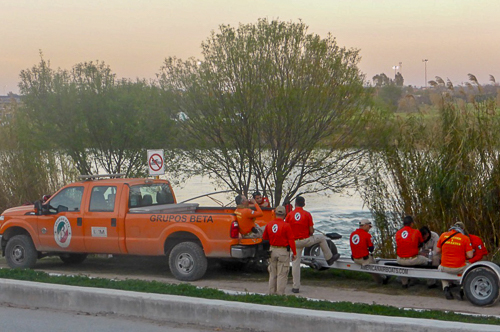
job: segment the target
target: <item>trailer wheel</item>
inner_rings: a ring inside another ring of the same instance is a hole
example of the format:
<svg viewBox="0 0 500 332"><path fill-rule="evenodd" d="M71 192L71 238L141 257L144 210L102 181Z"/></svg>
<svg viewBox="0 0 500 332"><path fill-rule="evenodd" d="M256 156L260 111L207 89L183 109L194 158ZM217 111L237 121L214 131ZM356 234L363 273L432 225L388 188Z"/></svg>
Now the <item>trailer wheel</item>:
<svg viewBox="0 0 500 332"><path fill-rule="evenodd" d="M87 257L87 254L61 254L59 256L63 263L70 265L74 265L83 263Z"/></svg>
<svg viewBox="0 0 500 332"><path fill-rule="evenodd" d="M6 246L5 253L6 260L9 267L14 268L34 268L38 255L35 247L31 238L27 235L17 235L9 239Z"/></svg>
<svg viewBox="0 0 500 332"><path fill-rule="evenodd" d="M170 270L176 279L183 281L192 281L197 280L203 277L207 269L207 259L201 246L193 242L182 242L174 246L169 255L169 264Z"/></svg>
<svg viewBox="0 0 500 332"><path fill-rule="evenodd" d="M473 304L479 306L487 306L495 304L499 297L499 280L496 274L489 269L480 267L469 272L466 276L463 288L467 299Z"/></svg>
<svg viewBox="0 0 500 332"><path fill-rule="evenodd" d="M320 245L318 244L314 244L314 245L304 248L303 256L309 256L318 257L323 256L321 250ZM338 252L337 248L333 241L327 239L327 242L330 249L333 255L336 255ZM315 264L310 266L315 269L321 271L329 269L327 268L329 267L325 267Z"/></svg>

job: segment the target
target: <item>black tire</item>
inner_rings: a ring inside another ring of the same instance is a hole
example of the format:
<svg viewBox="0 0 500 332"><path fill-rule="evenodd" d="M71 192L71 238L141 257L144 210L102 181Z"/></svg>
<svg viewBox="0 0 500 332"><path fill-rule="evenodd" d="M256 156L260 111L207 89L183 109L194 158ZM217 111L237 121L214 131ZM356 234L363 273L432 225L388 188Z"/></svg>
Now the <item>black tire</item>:
<svg viewBox="0 0 500 332"><path fill-rule="evenodd" d="M9 239L6 246L5 253L6 261L10 268L19 268L23 269L28 268L32 268L35 266L38 256L38 254L31 238L27 235L17 235Z"/></svg>
<svg viewBox="0 0 500 332"><path fill-rule="evenodd" d="M318 257L321 256L321 249L319 244L315 244L311 246L304 248L303 256L314 256ZM333 241L327 239L327 242L330 249L333 255L337 255L338 251ZM314 265L316 266L311 266L311 267L320 271L326 270L330 269L328 267L318 266Z"/></svg>
<svg viewBox="0 0 500 332"><path fill-rule="evenodd" d="M498 277L494 272L487 268L479 267L467 273L463 287L467 299L473 304L477 306L489 306L495 304L499 298L499 281Z"/></svg>
<svg viewBox="0 0 500 332"><path fill-rule="evenodd" d="M193 242L182 242L174 246L169 255L169 264L170 270L176 279L183 281L194 281L203 277L206 272L208 264L207 263L207 259L201 246Z"/></svg>
<svg viewBox="0 0 500 332"><path fill-rule="evenodd" d="M86 259L87 258L87 254L63 254L59 255L60 259L66 264L71 265L75 265L83 263Z"/></svg>

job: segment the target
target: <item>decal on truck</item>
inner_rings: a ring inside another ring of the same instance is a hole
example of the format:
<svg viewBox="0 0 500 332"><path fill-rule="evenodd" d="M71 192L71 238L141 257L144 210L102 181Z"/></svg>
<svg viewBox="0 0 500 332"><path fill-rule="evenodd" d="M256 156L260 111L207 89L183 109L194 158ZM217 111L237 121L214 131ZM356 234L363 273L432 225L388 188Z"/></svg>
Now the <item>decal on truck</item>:
<svg viewBox="0 0 500 332"><path fill-rule="evenodd" d="M61 216L55 221L54 228L54 238L56 242L59 246L63 248L67 248L69 245L71 241L72 232L70 223L67 217L63 216Z"/></svg>
<svg viewBox="0 0 500 332"><path fill-rule="evenodd" d="M150 221L153 222L181 222L204 223L213 223L214 221L212 216L210 215L189 215L191 216L183 215L174 215L170 214L172 215L151 215L150 217Z"/></svg>
<svg viewBox="0 0 500 332"><path fill-rule="evenodd" d="M92 237L107 237L107 228L105 227L91 227L91 233Z"/></svg>

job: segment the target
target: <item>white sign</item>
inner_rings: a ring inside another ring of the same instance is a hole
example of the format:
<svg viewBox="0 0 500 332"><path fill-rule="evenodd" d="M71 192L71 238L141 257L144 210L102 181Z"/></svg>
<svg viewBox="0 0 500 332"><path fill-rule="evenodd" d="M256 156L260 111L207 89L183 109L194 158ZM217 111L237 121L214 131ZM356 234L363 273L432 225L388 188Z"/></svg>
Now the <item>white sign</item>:
<svg viewBox="0 0 500 332"><path fill-rule="evenodd" d="M147 150L147 158L148 162L149 174L151 176L157 175L161 175L165 174L164 167L164 150Z"/></svg>
<svg viewBox="0 0 500 332"><path fill-rule="evenodd" d="M107 228L105 227L91 227L91 231L92 237L107 237Z"/></svg>

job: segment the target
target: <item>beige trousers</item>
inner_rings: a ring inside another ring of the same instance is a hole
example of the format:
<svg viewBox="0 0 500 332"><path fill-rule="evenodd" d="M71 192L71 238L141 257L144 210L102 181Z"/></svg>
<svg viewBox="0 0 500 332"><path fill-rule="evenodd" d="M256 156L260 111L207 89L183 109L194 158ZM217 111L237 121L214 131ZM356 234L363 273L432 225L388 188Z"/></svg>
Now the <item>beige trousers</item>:
<svg viewBox="0 0 500 332"><path fill-rule="evenodd" d="M456 268L444 267L446 266L439 265L438 270L444 272L452 274L460 274L467 268L470 263L466 263L466 265L462 267ZM446 280L441 280L442 284L442 288L448 287L450 285L450 281Z"/></svg>
<svg viewBox="0 0 500 332"><path fill-rule="evenodd" d="M420 255L418 255L413 258L408 259L404 258L397 257L397 262L399 265L406 266L427 265L428 259L427 261L427 257ZM409 281L409 278L405 277L401 277L402 286L403 285L407 285Z"/></svg>
<svg viewBox="0 0 500 332"><path fill-rule="evenodd" d="M286 248L271 247L271 256L269 259L268 272L269 270L269 279L268 294L275 294L284 295L287 282L290 265L290 252L288 252Z"/></svg>
<svg viewBox="0 0 500 332"><path fill-rule="evenodd" d="M370 256L366 259L353 259L354 262L362 266L369 264L376 264L375 258L371 255L368 255ZM381 275L373 273L370 273L370 274L375 282L378 283L382 283L383 279L384 279Z"/></svg>
<svg viewBox="0 0 500 332"><path fill-rule="evenodd" d="M333 255L329 247L325 236L321 234L316 234L304 239L298 240L295 241L296 245L297 256L296 260L292 262L293 289L300 289L300 266L301 262L302 252L305 247L308 247L319 243L321 249L326 260L330 259Z"/></svg>

